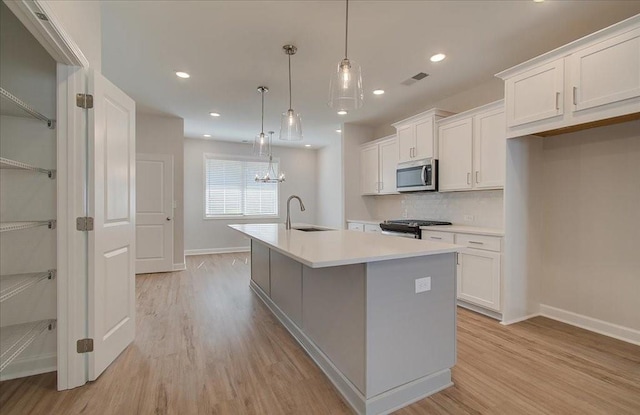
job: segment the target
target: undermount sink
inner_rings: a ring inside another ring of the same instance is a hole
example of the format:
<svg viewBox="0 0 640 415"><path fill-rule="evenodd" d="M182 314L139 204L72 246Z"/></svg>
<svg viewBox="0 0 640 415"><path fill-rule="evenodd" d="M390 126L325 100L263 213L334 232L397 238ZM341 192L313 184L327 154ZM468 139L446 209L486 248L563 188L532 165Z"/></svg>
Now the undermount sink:
<svg viewBox="0 0 640 415"><path fill-rule="evenodd" d="M295 230L306 232L311 232L326 231L330 231L334 229L321 228L313 227L293 227L294 231Z"/></svg>

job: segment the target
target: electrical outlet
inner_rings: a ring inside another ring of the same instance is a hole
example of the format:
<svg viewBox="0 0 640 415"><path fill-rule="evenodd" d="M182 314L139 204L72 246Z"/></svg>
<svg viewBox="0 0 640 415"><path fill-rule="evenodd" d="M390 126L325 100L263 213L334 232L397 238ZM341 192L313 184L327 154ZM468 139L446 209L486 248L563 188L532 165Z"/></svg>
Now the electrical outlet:
<svg viewBox="0 0 640 415"><path fill-rule="evenodd" d="M418 293L429 291L431 290L431 277L423 277L425 278L420 278L415 280L415 292Z"/></svg>
<svg viewBox="0 0 640 415"><path fill-rule="evenodd" d="M464 221L467 222L474 222L474 216L472 215L464 215Z"/></svg>

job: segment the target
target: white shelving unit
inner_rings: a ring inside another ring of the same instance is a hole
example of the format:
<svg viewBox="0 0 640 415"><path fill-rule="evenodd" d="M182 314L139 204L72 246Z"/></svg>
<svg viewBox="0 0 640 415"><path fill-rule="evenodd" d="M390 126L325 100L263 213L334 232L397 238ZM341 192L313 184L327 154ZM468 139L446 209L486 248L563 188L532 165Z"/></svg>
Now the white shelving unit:
<svg viewBox="0 0 640 415"><path fill-rule="evenodd" d="M0 373L14 360L40 335L46 331L54 329L56 323L55 319L44 320L2 327L2 335L0 338Z"/></svg>
<svg viewBox="0 0 640 415"><path fill-rule="evenodd" d="M43 281L55 279L56 270L49 270L45 272L4 275L0 276L0 303L1 303L30 288Z"/></svg>

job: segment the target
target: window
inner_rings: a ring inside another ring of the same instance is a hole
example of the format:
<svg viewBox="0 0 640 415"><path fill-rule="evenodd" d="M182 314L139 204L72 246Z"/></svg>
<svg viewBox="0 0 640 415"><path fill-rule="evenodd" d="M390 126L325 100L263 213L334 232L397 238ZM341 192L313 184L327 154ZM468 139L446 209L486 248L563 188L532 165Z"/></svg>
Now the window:
<svg viewBox="0 0 640 415"><path fill-rule="evenodd" d="M255 183L255 174L264 174L268 167L268 162L260 160L238 158L210 155L205 155L205 218L217 218L237 216L250 216L255 217L278 216L278 183ZM275 171L278 171L278 161L273 161Z"/></svg>

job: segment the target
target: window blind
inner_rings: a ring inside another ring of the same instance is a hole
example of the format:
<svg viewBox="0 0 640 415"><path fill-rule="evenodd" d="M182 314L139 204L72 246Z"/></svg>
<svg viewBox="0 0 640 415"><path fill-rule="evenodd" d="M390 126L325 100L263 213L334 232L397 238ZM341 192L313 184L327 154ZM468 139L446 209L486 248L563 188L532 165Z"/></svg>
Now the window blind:
<svg viewBox="0 0 640 415"><path fill-rule="evenodd" d="M268 162L249 160L218 158L213 156L205 158L205 217L244 216L274 216L278 214L278 183L255 183L255 174L264 175L268 167ZM274 162L274 170L278 171L278 163Z"/></svg>

